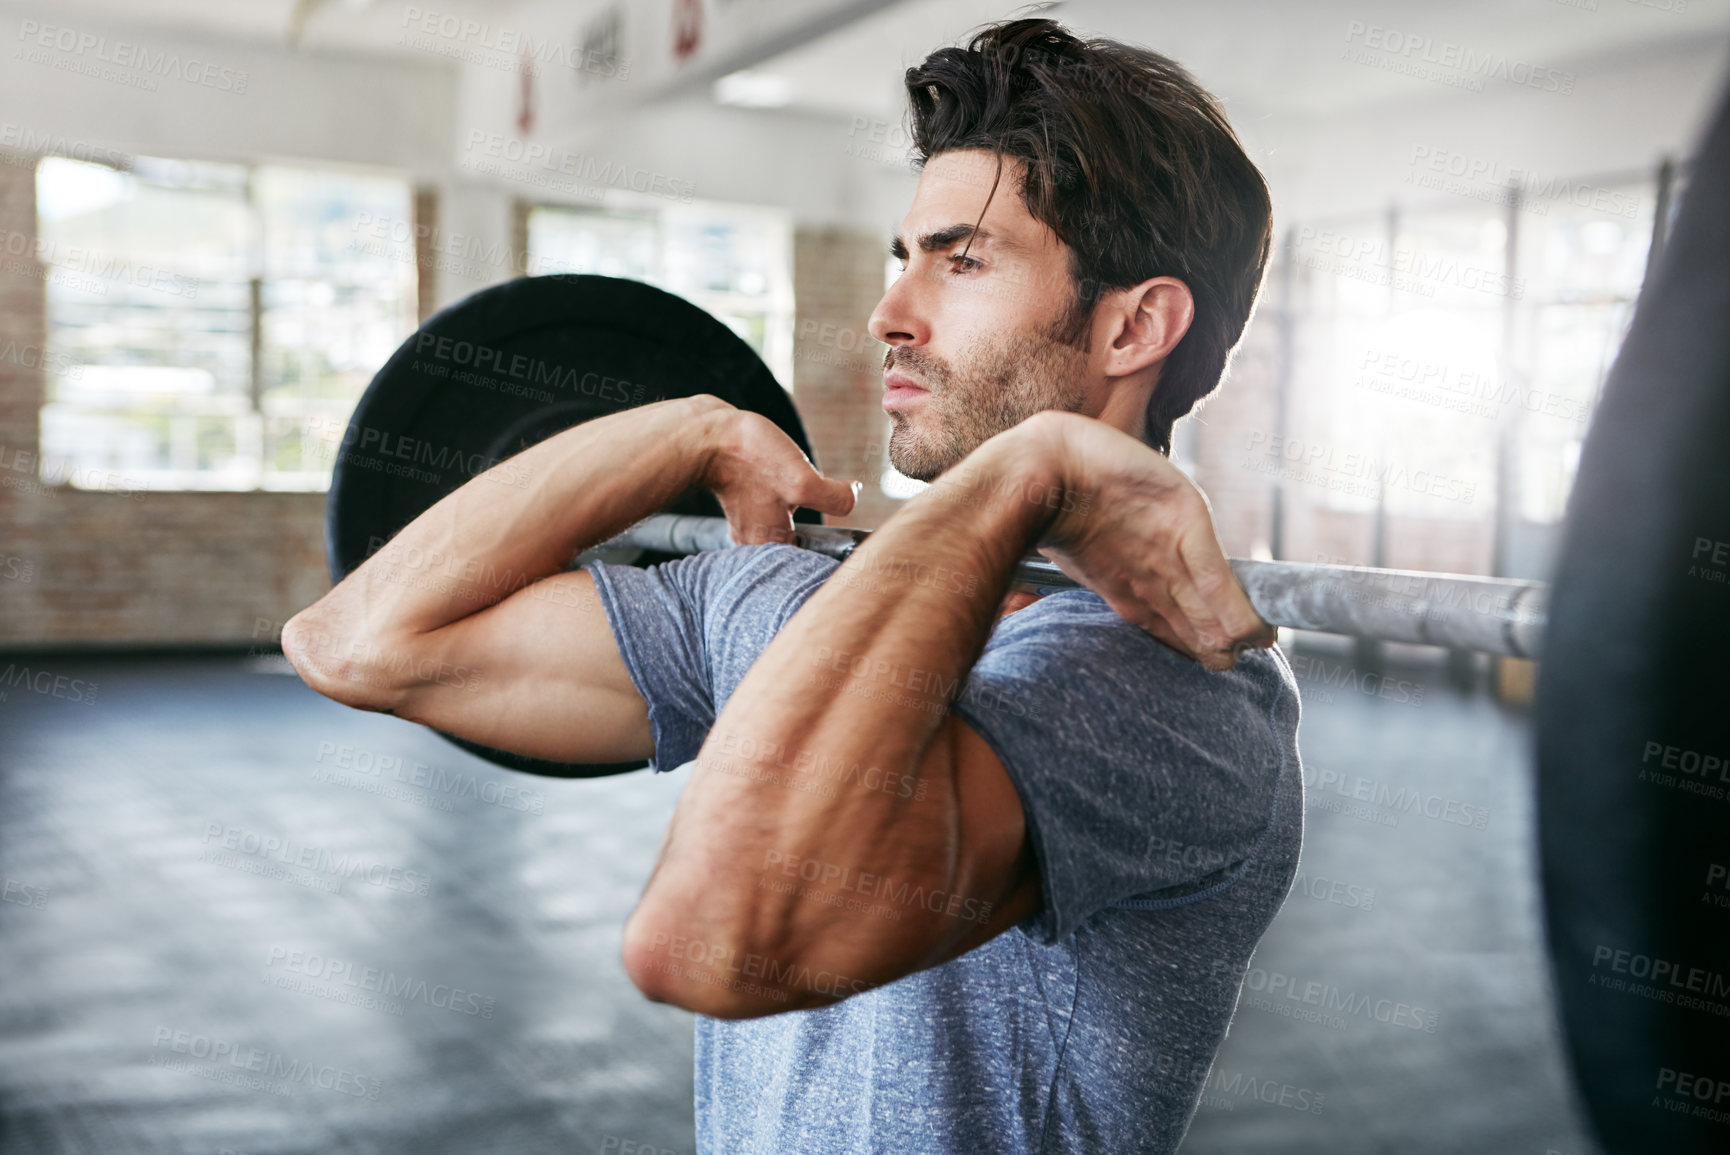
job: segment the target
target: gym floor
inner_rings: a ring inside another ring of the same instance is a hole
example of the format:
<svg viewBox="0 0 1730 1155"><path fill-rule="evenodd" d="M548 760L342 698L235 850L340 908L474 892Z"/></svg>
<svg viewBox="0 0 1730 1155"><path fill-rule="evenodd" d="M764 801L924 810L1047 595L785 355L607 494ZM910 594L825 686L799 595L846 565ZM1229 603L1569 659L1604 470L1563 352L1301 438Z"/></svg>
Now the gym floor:
<svg viewBox="0 0 1730 1155"><path fill-rule="evenodd" d="M593 781L536 780L491 767L409 723L341 708L307 691L279 657L41 658L38 667L97 687L94 701L14 688L0 705L0 972L34 978L0 987L0 1153L546 1153L692 1151L690 1015L640 998L617 961L620 928L647 876L682 782L641 773ZM1423 686L1422 701L1379 699L1334 686L1307 685L1301 736L1309 807L1300 880L1258 951L1184 1153L1592 1153L1568 1094L1552 1022L1533 869L1526 716L1450 687L1439 668L1399 668L1392 676Z"/></svg>

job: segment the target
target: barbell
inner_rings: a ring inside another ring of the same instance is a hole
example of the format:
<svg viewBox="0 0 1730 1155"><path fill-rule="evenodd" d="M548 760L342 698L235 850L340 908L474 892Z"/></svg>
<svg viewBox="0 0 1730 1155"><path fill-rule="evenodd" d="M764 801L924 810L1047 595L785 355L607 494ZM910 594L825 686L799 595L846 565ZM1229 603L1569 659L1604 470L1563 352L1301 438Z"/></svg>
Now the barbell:
<svg viewBox="0 0 1730 1155"><path fill-rule="evenodd" d="M785 390L748 344L718 320L682 299L639 282L591 275L527 277L481 291L431 317L381 368L354 411L336 458L327 509L326 541L332 581L339 581L417 516L449 492L548 436L588 420L665 398L709 393L775 421L808 457L815 458L798 414ZM1545 620L1545 586L1538 582L1336 565L1232 559L1233 570L1257 612L1272 625L1534 658ZM644 565L733 545L718 503L710 493L695 491L572 562L573 567L595 557ZM535 759L445 735L451 741L505 767L551 776L586 777L638 768L644 763L577 765ZM798 545L844 562L870 531L821 525L817 512L801 508L793 514ZM1075 586L1052 561L1031 553L1015 567L1014 586L1037 592ZM501 485L523 481L505 465L489 475Z"/></svg>
<svg viewBox="0 0 1730 1155"><path fill-rule="evenodd" d="M1272 625L1398 642L1430 644L1523 658L1537 658L1544 623L1547 588L1543 582L1377 568L1233 558L1230 566L1256 612ZM643 520L591 552L595 556L623 556L622 549L684 556L734 546L725 518L658 514ZM796 524L794 545L844 562L869 536L869 530ZM1012 587L1037 593L1078 586L1045 556L1031 554L1021 558L1013 572Z"/></svg>

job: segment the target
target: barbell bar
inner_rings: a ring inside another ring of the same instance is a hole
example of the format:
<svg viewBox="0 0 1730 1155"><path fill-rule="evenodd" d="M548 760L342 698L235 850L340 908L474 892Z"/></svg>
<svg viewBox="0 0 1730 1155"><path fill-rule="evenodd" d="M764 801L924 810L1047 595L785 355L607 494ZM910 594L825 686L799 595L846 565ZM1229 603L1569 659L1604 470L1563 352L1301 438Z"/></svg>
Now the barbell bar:
<svg viewBox="0 0 1730 1155"><path fill-rule="evenodd" d="M1537 658L1546 621L1547 587L1543 582L1341 565L1231 558L1232 571L1259 615L1271 625L1389 641L1436 645L1529 659ZM683 556L734 547L726 519L715 517L657 513L576 559L575 565L630 549ZM795 545L843 562L869 537L870 530L801 524L795 526ZM1033 592L1078 587L1054 562L1036 553L1023 557L1013 570L1012 587Z"/></svg>
<svg viewBox="0 0 1730 1155"><path fill-rule="evenodd" d="M681 298L638 282L586 274L523 278L483 290L429 318L381 367L350 419L335 461L327 509L326 540L332 581L339 581L417 516L455 488L544 439L586 421L661 399L707 393L775 422L813 463L816 458L792 399L751 347L723 323ZM1540 584L1457 575L1238 559L1231 564L1261 617L1278 626L1527 657L1537 656L1548 591ZM620 537L583 557L642 566L732 545L718 501L696 488ZM641 764L591 765L553 763L447 736L455 743L502 766L548 776L587 777L633 770ZM844 562L870 531L822 525L817 511L801 508L793 514L799 545ZM1052 562L1033 554L1016 565L1013 587L1034 592L1075 586ZM506 469L500 484L521 480Z"/></svg>

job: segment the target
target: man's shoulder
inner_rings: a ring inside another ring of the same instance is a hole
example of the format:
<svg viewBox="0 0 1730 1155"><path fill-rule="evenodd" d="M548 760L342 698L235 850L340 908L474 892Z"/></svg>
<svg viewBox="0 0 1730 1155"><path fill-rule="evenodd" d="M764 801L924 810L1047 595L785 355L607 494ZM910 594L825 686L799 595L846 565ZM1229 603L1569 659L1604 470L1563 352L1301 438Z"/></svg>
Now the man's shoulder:
<svg viewBox="0 0 1730 1155"><path fill-rule="evenodd" d="M1283 705L1297 708L1297 683L1285 654L1277 647L1248 650L1230 671L1212 671L1119 616L1100 596L1086 589L1068 589L1051 593L999 622L986 651L1000 645L1011 655L1038 668L1047 675L1084 678L1106 692L1117 691L1125 707L1176 704L1193 710L1251 704L1259 711L1273 715Z"/></svg>
<svg viewBox="0 0 1730 1155"><path fill-rule="evenodd" d="M716 590L716 597L745 596L753 591L775 594L802 592L806 597L832 575L840 563L825 555L792 545L770 543L734 547L717 553L723 556L715 562L726 577Z"/></svg>
<svg viewBox="0 0 1730 1155"><path fill-rule="evenodd" d="M664 580L705 598L720 598L754 590L792 589L827 577L838 564L833 558L800 547L770 543L705 551L668 560L650 568Z"/></svg>
<svg viewBox="0 0 1730 1155"><path fill-rule="evenodd" d="M790 545L760 544L708 551L675 559L651 568L662 582L678 590L711 632L751 631L762 625L771 637L833 573L838 563L830 557Z"/></svg>

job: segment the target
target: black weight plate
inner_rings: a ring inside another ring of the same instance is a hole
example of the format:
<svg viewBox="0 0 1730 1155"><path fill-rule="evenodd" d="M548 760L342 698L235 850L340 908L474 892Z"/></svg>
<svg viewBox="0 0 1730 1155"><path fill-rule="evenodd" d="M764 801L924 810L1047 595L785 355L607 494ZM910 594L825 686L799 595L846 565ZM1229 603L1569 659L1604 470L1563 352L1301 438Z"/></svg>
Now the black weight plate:
<svg viewBox="0 0 1730 1155"><path fill-rule="evenodd" d="M786 392L751 347L712 315L676 296L637 281L586 275L523 278L478 292L432 316L379 370L354 411L333 471L326 512L326 545L332 581L339 581L428 507L482 471L555 433L593 418L662 399L708 393L772 419L814 461L800 418ZM638 769L644 762L596 765L556 763L490 748L445 735L456 744L502 766L547 776L590 777ZM695 490L667 508L672 512L716 516L722 512L711 494ZM820 523L817 512L800 508L795 521ZM655 564L668 556L649 552L637 564Z"/></svg>
<svg viewBox="0 0 1730 1155"><path fill-rule="evenodd" d="M1724 104L1706 138L1664 255L1648 279L1584 445L1552 591L1537 698L1539 836L1550 951L1569 1056L1590 1117L1607 1155L1683 1155L1730 1150L1730 820L1730 490L1730 179L1730 103Z"/></svg>

